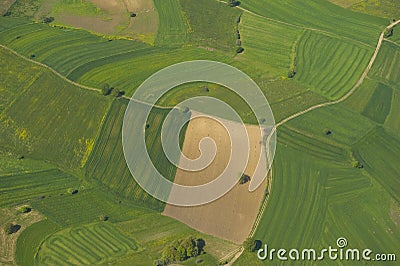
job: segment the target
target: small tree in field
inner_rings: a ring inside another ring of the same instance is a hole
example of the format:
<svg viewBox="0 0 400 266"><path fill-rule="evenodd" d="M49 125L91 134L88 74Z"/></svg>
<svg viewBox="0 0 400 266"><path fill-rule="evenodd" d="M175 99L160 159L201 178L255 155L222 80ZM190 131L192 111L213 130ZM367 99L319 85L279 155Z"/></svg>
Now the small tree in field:
<svg viewBox="0 0 400 266"><path fill-rule="evenodd" d="M110 85L107 83L103 84L103 85L101 89L102 94L105 96L110 94Z"/></svg>
<svg viewBox="0 0 400 266"><path fill-rule="evenodd" d="M8 223L10 224L7 224L5 228L5 233L9 235L10 235L17 232L21 227L20 225L16 224Z"/></svg>

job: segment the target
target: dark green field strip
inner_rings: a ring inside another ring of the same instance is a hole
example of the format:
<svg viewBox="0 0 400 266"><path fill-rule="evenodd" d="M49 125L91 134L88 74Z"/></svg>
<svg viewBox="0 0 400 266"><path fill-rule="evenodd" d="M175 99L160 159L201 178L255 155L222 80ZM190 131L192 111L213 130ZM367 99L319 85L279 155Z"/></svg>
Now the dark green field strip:
<svg viewBox="0 0 400 266"><path fill-rule="evenodd" d="M310 31L306 31L300 40L298 45L297 52L298 57L295 78L300 82L315 89L315 91L331 99L337 99L346 94L360 78L367 64L372 53L372 49L346 41L339 39L330 37Z"/></svg>
<svg viewBox="0 0 400 266"><path fill-rule="evenodd" d="M77 81L80 83L96 87L100 84L108 83L125 91L127 95L131 95L133 92L143 81L156 72L167 66L185 61L196 60L214 60L222 62L229 62L228 58L218 53L195 48L187 47L189 48L173 49L160 48L154 49L146 49L136 54L132 57L115 61L111 60L104 65L94 67L81 75Z"/></svg>
<svg viewBox="0 0 400 266"><path fill-rule="evenodd" d="M400 90L393 90L391 109L388 115L385 123L385 127L389 129L391 132L400 136L400 116L398 115L400 112Z"/></svg>
<svg viewBox="0 0 400 266"><path fill-rule="evenodd" d="M374 93L362 113L362 114L375 121L378 123L383 124L385 121L391 109L393 90L388 86L384 84L379 83L376 88Z"/></svg>
<svg viewBox="0 0 400 266"><path fill-rule="evenodd" d="M370 134L355 146L356 153L359 157L365 168L386 190L389 195L390 195L400 203L400 170L398 158L398 154L400 153L400 138L391 135L382 129L378 129Z"/></svg>
<svg viewBox="0 0 400 266"><path fill-rule="evenodd" d="M34 200L39 197L44 196L55 195L59 193L64 193L68 188L76 186L78 183L77 179L57 169L51 169L37 172L4 176L0 176L0 206L5 206L11 204L16 204L30 200Z"/></svg>
<svg viewBox="0 0 400 266"><path fill-rule="evenodd" d="M58 232L46 240L42 246L38 255L38 261L43 265L51 265L56 262L69 265L91 265L103 263L107 261L136 251L138 248L135 242L122 234L112 224L95 224L66 229Z"/></svg>
<svg viewBox="0 0 400 266"><path fill-rule="evenodd" d="M180 46L184 44L188 41L189 36L189 26L186 19L183 14L182 9L178 0L162 1L164 0L154 0L154 4L159 16L159 23L158 30L155 41L155 44L159 46Z"/></svg>
<svg viewBox="0 0 400 266"><path fill-rule="evenodd" d="M98 221L100 216L108 216L111 222L115 222L124 221L143 214L145 212L142 207L134 205L127 201L122 201L121 197L117 197L109 191L96 189L83 189L83 191L81 186L78 193L74 195L66 192L47 198L33 201L31 205L49 218L63 226L76 225L86 223L90 223Z"/></svg>
<svg viewBox="0 0 400 266"><path fill-rule="evenodd" d="M347 158L346 150L337 146L324 142L318 141L312 137L290 130L288 127L284 126L279 129L277 134L279 142L286 146L290 147L296 150L309 154L314 157L329 160L333 162L340 163L342 164L346 162Z"/></svg>
<svg viewBox="0 0 400 266"><path fill-rule="evenodd" d="M369 44L375 46L381 31L388 23L386 19L371 16L346 10L327 1L311 0L289 0L282 2L270 0L249 0L241 2L241 6L263 16L304 27L308 27L329 32L338 36L342 36Z"/></svg>
<svg viewBox="0 0 400 266"><path fill-rule="evenodd" d="M375 93L378 82L372 79L366 78L357 90L347 99L343 102L344 105L350 109L358 113L362 113L370 100L373 94Z"/></svg>
<svg viewBox="0 0 400 266"><path fill-rule="evenodd" d="M230 8L226 4L215 1L203 0L194 1L188 0L179 0L181 6L184 14L187 19L190 29L189 39L192 44L198 46L204 46L208 48L213 48L228 51L232 54L235 52L236 42L236 27L237 21L242 12L237 9Z"/></svg>
<svg viewBox="0 0 400 266"><path fill-rule="evenodd" d="M400 47L393 44L389 42L383 42L381 49L373 66L370 73L373 77L383 82L388 83L395 88L399 88L400 82Z"/></svg>
<svg viewBox="0 0 400 266"><path fill-rule="evenodd" d="M42 242L48 237L62 228L59 225L47 219L32 225L24 230L18 238L16 246L16 251L15 255L16 261L19 265L38 265L37 256L36 256ZM58 266L62 264L57 263Z"/></svg>
<svg viewBox="0 0 400 266"><path fill-rule="evenodd" d="M287 123L287 126L307 136L314 138L319 141L328 143L332 145L339 146L350 145L355 143L363 137L377 125L367 118L359 114L347 109L342 105L331 106L318 109L303 115ZM329 130L331 134L328 133Z"/></svg>

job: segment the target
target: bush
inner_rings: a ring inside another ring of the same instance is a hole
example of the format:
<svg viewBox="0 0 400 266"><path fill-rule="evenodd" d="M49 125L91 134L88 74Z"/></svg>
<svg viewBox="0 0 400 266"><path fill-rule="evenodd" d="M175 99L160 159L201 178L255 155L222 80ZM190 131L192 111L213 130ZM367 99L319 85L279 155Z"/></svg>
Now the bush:
<svg viewBox="0 0 400 266"><path fill-rule="evenodd" d="M9 235L13 234L14 233L18 232L21 227L21 226L17 224L13 224L11 223L7 225L5 229L5 233Z"/></svg>
<svg viewBox="0 0 400 266"><path fill-rule="evenodd" d="M24 206L22 207L18 210L22 213L29 213L32 209L31 208L27 206Z"/></svg>
<svg viewBox="0 0 400 266"><path fill-rule="evenodd" d="M233 7L239 6L240 5L240 1L230 0L228 2L228 6Z"/></svg>
<svg viewBox="0 0 400 266"><path fill-rule="evenodd" d="M44 23L48 24L54 21L54 17L45 17L43 20Z"/></svg>
<svg viewBox="0 0 400 266"><path fill-rule="evenodd" d="M251 252L254 252L256 250L257 244L256 239L255 241L254 237L249 237L244 241L243 246L244 250Z"/></svg>
<svg viewBox="0 0 400 266"><path fill-rule="evenodd" d="M100 221L108 221L109 219L109 217L105 215L100 215L99 218Z"/></svg>
<svg viewBox="0 0 400 266"><path fill-rule="evenodd" d="M107 96L105 95L109 95L111 91L110 87L108 83L107 83L103 84L103 85L101 89L102 95Z"/></svg>
<svg viewBox="0 0 400 266"><path fill-rule="evenodd" d="M244 48L243 47L239 47L236 49L236 53L239 54L243 52L244 52Z"/></svg>
<svg viewBox="0 0 400 266"><path fill-rule="evenodd" d="M389 28L391 29L385 29L384 33L384 37L387 38L392 36L393 34L393 28Z"/></svg>
<svg viewBox="0 0 400 266"><path fill-rule="evenodd" d="M112 89L111 93L113 97L117 97L116 98L121 96L122 94L120 90L115 88L113 89Z"/></svg>

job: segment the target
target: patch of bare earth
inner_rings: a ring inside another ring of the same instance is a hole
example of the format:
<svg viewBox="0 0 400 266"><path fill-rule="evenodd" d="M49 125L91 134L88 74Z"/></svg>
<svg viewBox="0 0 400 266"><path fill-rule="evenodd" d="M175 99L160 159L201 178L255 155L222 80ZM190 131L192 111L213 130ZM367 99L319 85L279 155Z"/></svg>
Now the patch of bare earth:
<svg viewBox="0 0 400 266"><path fill-rule="evenodd" d="M17 239L22 232L31 225L40 221L44 219L44 216L39 213L38 211L34 210L28 213L22 213L18 210L20 206L18 208L0 209L0 265L15 265L15 257L14 257ZM9 223L17 224L21 226L21 227L17 232L10 235L5 232L5 228Z"/></svg>
<svg viewBox="0 0 400 266"><path fill-rule="evenodd" d="M125 4L127 10L130 14L132 13L136 14L136 17L131 17L129 25L127 29L123 31L123 33L133 37L135 37L151 44L153 44L158 28L158 14L155 9L153 1L149 0L123 0Z"/></svg>
<svg viewBox="0 0 400 266"><path fill-rule="evenodd" d="M201 232L234 242L238 244L243 242L249 234L256 218L265 192L266 182L265 180L258 189L252 192L248 191L249 183L241 184L236 184L233 189L222 197L210 203L204 205L192 207L180 207L167 204L162 214L178 220ZM230 158L231 144L229 136L224 127L216 121L210 118L201 117L190 120L186 133L183 148L183 154L190 159L195 159L200 156L199 145L200 140L204 138L209 137L213 139L217 147L217 153L212 163L202 170L195 172L186 171L178 168L174 182L179 184L191 186L199 185L207 183L217 178L223 171L228 164ZM250 146L249 158L245 173L251 177L254 173L259 160L262 144L262 138L259 126L249 126L246 127L248 133ZM170 197L174 192L172 189ZM239 176L233 178L239 179ZM232 138L236 137L231 134Z"/></svg>
<svg viewBox="0 0 400 266"><path fill-rule="evenodd" d="M360 2L360 0L328 0L331 2L342 7L347 8L351 6L356 3Z"/></svg>
<svg viewBox="0 0 400 266"><path fill-rule="evenodd" d="M5 14L16 1L17 0L1 0L0 3L0 15L1 15Z"/></svg>
<svg viewBox="0 0 400 266"><path fill-rule="evenodd" d="M395 224L396 226L400 228L400 206L393 200L391 204L390 212L390 216L392 220Z"/></svg>

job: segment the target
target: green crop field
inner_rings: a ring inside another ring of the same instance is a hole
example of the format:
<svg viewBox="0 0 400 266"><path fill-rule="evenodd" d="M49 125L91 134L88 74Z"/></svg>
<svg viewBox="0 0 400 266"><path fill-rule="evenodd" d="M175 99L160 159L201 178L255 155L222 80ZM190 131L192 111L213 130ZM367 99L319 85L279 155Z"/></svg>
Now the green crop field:
<svg viewBox="0 0 400 266"><path fill-rule="evenodd" d="M237 36L236 34L237 22L242 12L236 9L229 8L226 4L215 1L203 0L196 1L184 0L180 0L182 9L190 27L190 43L195 45L204 47L206 49L219 49L229 51L233 54L235 49Z"/></svg>
<svg viewBox="0 0 400 266"><path fill-rule="evenodd" d="M65 167L74 168L81 167L85 162L93 146L98 129L109 104L108 100L97 93L79 89L63 81L58 77L48 71L44 71L29 87L19 89L27 91L13 102L2 115L0 131L3 137L0 141L4 148L17 151L21 154L30 155L37 159L43 159L64 165ZM76 99L87 98L84 105ZM73 125L81 125L84 122L85 127L76 127ZM39 71L31 73L35 76ZM59 147L55 151L54 147Z"/></svg>
<svg viewBox="0 0 400 266"><path fill-rule="evenodd" d="M90 178L109 188L122 196L148 207L161 211L165 204L157 200L145 192L134 180L126 164L122 147L122 125L124 116L128 101L121 100L114 102L100 134L99 138L86 167L86 175ZM146 132L146 141L148 148L149 155L157 169L164 176L170 180L174 179L176 168L168 160L164 154L158 151L162 149L161 142L161 126L170 109L153 109L148 119L149 128ZM183 143L183 138L184 134L181 134L181 146ZM137 130L143 130L144 124L143 127L138 126ZM144 172L143 175L149 178L148 173Z"/></svg>
<svg viewBox="0 0 400 266"><path fill-rule="evenodd" d="M29 173L25 173L0 176L0 205L1 207L13 204L20 204L30 200L34 200L40 197L53 196L57 194L66 192L69 187L76 187L78 183L76 178L72 176L55 169L51 170L46 170Z"/></svg>
<svg viewBox="0 0 400 266"><path fill-rule="evenodd" d="M398 70L400 66L400 47L388 42L383 42L383 46L378 55L376 62L371 71L371 75L376 78L385 82L387 82L392 85L398 87L400 83L400 73Z"/></svg>
<svg viewBox="0 0 400 266"><path fill-rule="evenodd" d="M123 256L129 253L136 251L138 247L134 241L121 234L115 227L108 223L97 223L95 224L67 229L58 232L47 239L41 246L37 258L38 265L91 265L103 263L114 258Z"/></svg>
<svg viewBox="0 0 400 266"><path fill-rule="evenodd" d="M156 34L155 44L159 46L181 46L188 41L189 30L189 26L187 20L184 16L183 12L178 0L165 1L159 0L153 0L159 16L159 27L157 35Z"/></svg>
<svg viewBox="0 0 400 266"><path fill-rule="evenodd" d="M21 235L19 236L16 247L16 252L15 256L16 258L16 262L20 265L35 265L36 257L39 249L42 243L45 239L53 234L62 228L61 226L54 222L50 220L46 219L32 225L23 231Z"/></svg>
<svg viewBox="0 0 400 266"><path fill-rule="evenodd" d="M238 56L238 59L246 63L257 67L263 77L286 76L295 56L295 46L303 31L304 30L294 27L288 27L280 23L268 20L246 13L244 13L241 18L241 23L239 24L239 28L241 36L242 45L245 50L243 55Z"/></svg>
<svg viewBox="0 0 400 266"><path fill-rule="evenodd" d="M358 41L371 45L375 45L382 27L389 23L384 19L350 11L339 7L327 1L311 0L291 0L280 2L269 0L260 1L256 0L248 0L242 2L241 6L255 13L272 19L281 21L288 27L293 27L313 29L315 31L322 31L345 38L349 38Z"/></svg>
<svg viewBox="0 0 400 266"><path fill-rule="evenodd" d="M331 99L335 99L339 98L348 92L355 84L361 76L368 63L373 51L371 48L331 37L327 37L321 34L317 34L311 31L306 31L300 40L297 47L296 74L295 78L307 86L311 86L316 91Z"/></svg>

